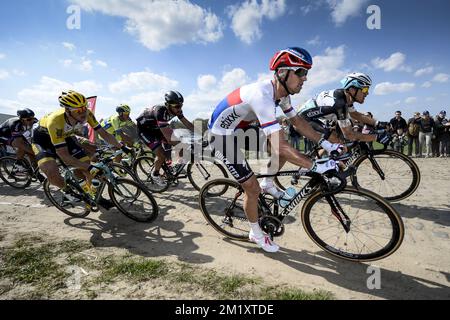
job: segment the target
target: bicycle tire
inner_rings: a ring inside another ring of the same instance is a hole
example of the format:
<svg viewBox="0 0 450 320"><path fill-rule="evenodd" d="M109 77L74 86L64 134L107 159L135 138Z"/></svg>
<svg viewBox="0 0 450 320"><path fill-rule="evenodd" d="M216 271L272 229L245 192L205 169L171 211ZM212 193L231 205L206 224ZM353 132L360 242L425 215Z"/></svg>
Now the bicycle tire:
<svg viewBox="0 0 450 320"><path fill-rule="evenodd" d="M31 183L33 178L33 170L29 162L25 159L19 160L16 158L11 156L8 156L0 158L0 178L7 184L12 187L16 189L24 189L28 187ZM27 171L22 173L26 174L22 179L18 180L17 174L10 172L9 168L8 168L10 164L14 165L19 164ZM8 180L8 178L14 178L15 182Z"/></svg>
<svg viewBox="0 0 450 320"><path fill-rule="evenodd" d="M421 176L420 170L415 162L407 156L393 150L385 150L383 153L374 153L374 158L379 159L377 163L381 163L383 158L397 159L403 162L409 170L409 173L401 174L399 170L396 170L396 166L392 165L392 161L385 161L391 165L385 164L384 166L385 180L382 180L372 167L367 155L362 155L356 159L353 163L356 169L355 174L350 177L353 186L357 188L361 188L373 191L389 201L399 201L407 198L413 194L416 191L420 184ZM396 189L395 186L397 181L401 181L406 179L411 179L410 183L405 187ZM365 179L362 176L370 177ZM389 193L392 189L393 193ZM366 173L367 168L371 168L367 171Z"/></svg>
<svg viewBox="0 0 450 320"><path fill-rule="evenodd" d="M244 191L237 181L229 179L218 179L207 182L201 189L199 195L199 205L203 215L207 222L219 233L229 238L242 241L248 241L248 237L249 227L247 218L244 211L243 206L236 205L232 208L230 202L227 209L226 203L229 202L225 199L224 194L216 195L218 192L210 192L211 188L219 186L220 189L225 189L230 192L229 195L233 198L233 193L237 192L243 195ZM238 227L234 229L233 221L239 222L239 225L243 225L243 228ZM228 213L230 219L225 223L221 216L225 217ZM215 204L215 208L209 208L209 199ZM222 201L217 201L218 197L222 198ZM228 227L224 226L228 223ZM235 194L236 197L239 194Z"/></svg>
<svg viewBox="0 0 450 320"><path fill-rule="evenodd" d="M150 157L143 156L136 159L133 164L133 171L135 175L138 182L142 184L150 191L154 193L161 193L167 191L170 185L169 181L166 180L165 186L158 185L152 181L151 172L153 170L154 162L154 158ZM162 169L165 171L164 166Z"/></svg>
<svg viewBox="0 0 450 320"><path fill-rule="evenodd" d="M119 211L129 218L135 221L140 222L153 222L157 217L159 213L159 208L156 201L151 193L144 187L139 183L128 179L118 178L114 186L112 184L108 184L108 190L110 198L115 205ZM150 214L143 216L138 216L137 214L129 212L129 209L123 207L122 203L118 200L115 192L117 192L119 188L124 188L124 185L132 186L132 187L136 188L136 192L130 194L129 189L125 187L125 191L129 192L128 195L135 198L132 202L134 205L138 197L145 196L149 202L151 207L151 211Z"/></svg>
<svg viewBox="0 0 450 320"><path fill-rule="evenodd" d="M225 168L220 164L215 161L211 161L205 160L206 161L202 161L199 163L195 162L193 163L189 163L186 170L187 172L187 176L190 182L194 188L195 190L200 191L204 184L208 182L216 179L219 178L219 176L218 175L209 177L208 179L205 179L203 175L201 174L200 169L196 166L197 164L202 165L202 163L209 163L213 165L208 167L218 168L220 170L219 171L215 170L217 174L218 173L220 172L220 179L221 178L228 178L228 174ZM194 170L193 172L194 167L200 173L200 177L199 181L195 181L194 176L193 178ZM208 171L208 173L213 173L210 171ZM205 166L202 167L206 170Z"/></svg>
<svg viewBox="0 0 450 320"><path fill-rule="evenodd" d="M367 190L350 187L346 187L343 191L333 196L341 199L339 205L357 209L355 216L349 217L352 221L350 232L343 239L343 246L350 246L352 239L356 248L358 248L357 241L362 241L352 232L358 233L361 229L355 227L355 223L361 219L360 215L364 207L370 205L378 210L381 217L386 216L386 221L390 221L390 226L386 232L390 234L389 241L381 248L373 252L353 252L345 251L337 245L343 235L339 235L335 243L331 246L331 237L318 235L318 232L322 233L333 228L333 224L344 233L343 227L342 227L331 211L328 216L327 209L331 209L321 191L317 191L307 198L301 210L301 217L303 226L308 236L321 248L332 255L346 260L359 262L379 260L387 257L395 252L400 246L404 237L404 225L400 216L390 204L382 197L374 193ZM326 228L319 231L313 227L311 221L311 216L314 206L321 200L325 200L324 206L319 204L313 214L319 217L323 214L323 219L328 218L325 224ZM362 228L366 229L378 223L382 232L386 223L376 219L360 225ZM374 234L373 228L367 239L378 244L374 239L385 238ZM351 196L349 200L344 200L345 193ZM361 250L369 247L363 244ZM359 200L355 197L360 197L365 200Z"/></svg>
<svg viewBox="0 0 450 320"><path fill-rule="evenodd" d="M50 190L51 186L47 178L43 184L43 189L46 196L53 205L58 209L64 213L72 217L79 218L83 218L87 216L91 211L91 210L87 208L85 203L84 202L80 202L84 208L84 212L80 212L80 213L70 211L63 206L62 205L61 201L56 200ZM62 191L61 194L63 194Z"/></svg>

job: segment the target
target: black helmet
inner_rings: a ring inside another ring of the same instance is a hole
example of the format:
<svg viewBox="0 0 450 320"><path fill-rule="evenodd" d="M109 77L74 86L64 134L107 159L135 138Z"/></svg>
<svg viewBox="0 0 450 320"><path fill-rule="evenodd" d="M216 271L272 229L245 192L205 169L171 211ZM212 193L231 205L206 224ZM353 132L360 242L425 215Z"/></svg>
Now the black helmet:
<svg viewBox="0 0 450 320"><path fill-rule="evenodd" d="M25 109L21 109L17 111L17 115L20 119L25 118L33 118L35 117L35 113L30 109L26 108Z"/></svg>
<svg viewBox="0 0 450 320"><path fill-rule="evenodd" d="M184 103L184 99L182 95L179 92L175 91L169 91L165 94L165 98L166 104L182 105Z"/></svg>

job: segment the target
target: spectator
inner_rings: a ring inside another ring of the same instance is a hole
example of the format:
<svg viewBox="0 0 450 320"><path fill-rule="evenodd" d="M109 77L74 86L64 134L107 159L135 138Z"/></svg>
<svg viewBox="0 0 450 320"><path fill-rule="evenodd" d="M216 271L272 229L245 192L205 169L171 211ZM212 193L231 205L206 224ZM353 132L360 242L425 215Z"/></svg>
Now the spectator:
<svg viewBox="0 0 450 320"><path fill-rule="evenodd" d="M439 139L440 145L440 157L449 157L450 155L450 121L444 117L446 117L446 111L441 111L437 117L436 118L436 124L435 126L437 131L440 131L440 141Z"/></svg>
<svg viewBox="0 0 450 320"><path fill-rule="evenodd" d="M281 122L281 127L284 133L285 140L288 141L289 141L289 137L290 133L289 130L289 124L286 118L284 118Z"/></svg>
<svg viewBox="0 0 450 320"><path fill-rule="evenodd" d="M433 157L439 157L440 155L440 142L445 129L443 122L445 119L446 113L445 111L441 111L434 119L434 123L435 123L432 142L432 149Z"/></svg>
<svg viewBox="0 0 450 320"><path fill-rule="evenodd" d="M415 112L414 117L408 120L408 130L407 134L408 138L408 156L412 157L413 144L414 144L415 150L415 157L419 157L420 155L419 141L420 123L421 119L420 114L419 112Z"/></svg>
<svg viewBox="0 0 450 320"><path fill-rule="evenodd" d="M432 157L432 139L434 127L434 122L433 118L431 118L429 113L428 111L424 111L422 115L422 117L420 121L419 140L419 144L420 156L422 156L423 148L425 145L426 153L426 157L428 158Z"/></svg>
<svg viewBox="0 0 450 320"><path fill-rule="evenodd" d="M393 149L399 152L403 153L404 149L404 146L402 142L405 135L407 131L408 127L406 120L401 116L401 111L396 111L395 116L395 117L390 120L390 129L393 136L395 142L393 145Z"/></svg>
<svg viewBox="0 0 450 320"><path fill-rule="evenodd" d="M297 150L300 150L300 143L301 135L296 131L294 127L290 124L289 127L289 134L291 145L291 146Z"/></svg>

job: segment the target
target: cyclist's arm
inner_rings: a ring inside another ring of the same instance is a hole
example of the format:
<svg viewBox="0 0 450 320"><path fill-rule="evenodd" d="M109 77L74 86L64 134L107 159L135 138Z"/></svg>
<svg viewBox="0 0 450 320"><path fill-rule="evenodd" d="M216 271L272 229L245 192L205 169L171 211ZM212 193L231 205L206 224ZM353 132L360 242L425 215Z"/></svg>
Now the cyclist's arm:
<svg viewBox="0 0 450 320"><path fill-rule="evenodd" d="M181 142L180 141L176 141L172 140L173 132L173 130L168 126L160 128L160 129L165 139L169 144L173 146L174 146Z"/></svg>
<svg viewBox="0 0 450 320"><path fill-rule="evenodd" d="M352 119L356 120L359 122L375 127L376 125L376 119L372 118L361 113L357 111L353 111L355 112L349 112L350 115Z"/></svg>
<svg viewBox="0 0 450 320"><path fill-rule="evenodd" d="M376 135L367 134L363 134L359 132L356 132L352 130L352 126L350 120L338 120L338 124L345 138L352 141L358 141L369 142L376 141L377 137Z"/></svg>
<svg viewBox="0 0 450 320"><path fill-rule="evenodd" d="M292 125L294 126L295 130L308 139L311 140L316 143L321 139L321 134L314 130L310 124L304 119L297 115L295 117L291 118L290 119Z"/></svg>
<svg viewBox="0 0 450 320"><path fill-rule="evenodd" d="M271 149L272 157L276 157L278 159L287 161L297 166L309 169L312 167L313 163L311 159L306 156L290 146L284 138L284 133L281 129L270 134L268 137Z"/></svg>
<svg viewBox="0 0 450 320"><path fill-rule="evenodd" d="M97 129L97 133L109 144L117 148L121 148L121 145L113 135L107 132L104 128L101 127Z"/></svg>
<svg viewBox="0 0 450 320"><path fill-rule="evenodd" d="M192 122L191 122L183 116L182 116L178 118L180 119L179 120L183 123L186 128L192 132L194 132L194 126Z"/></svg>

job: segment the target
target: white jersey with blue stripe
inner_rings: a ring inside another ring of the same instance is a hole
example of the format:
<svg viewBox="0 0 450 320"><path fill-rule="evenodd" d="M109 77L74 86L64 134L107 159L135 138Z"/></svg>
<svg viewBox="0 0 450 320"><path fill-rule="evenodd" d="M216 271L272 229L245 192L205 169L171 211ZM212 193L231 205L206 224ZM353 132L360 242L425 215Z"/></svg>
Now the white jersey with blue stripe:
<svg viewBox="0 0 450 320"><path fill-rule="evenodd" d="M270 79L243 86L230 94L216 106L208 124L209 130L216 135L231 135L238 129L244 129L251 123L258 120L262 129L267 136L282 129L276 118L276 107L279 106L288 118L296 117L296 113L291 104L290 96L281 99L278 104L274 99L274 88Z"/></svg>

